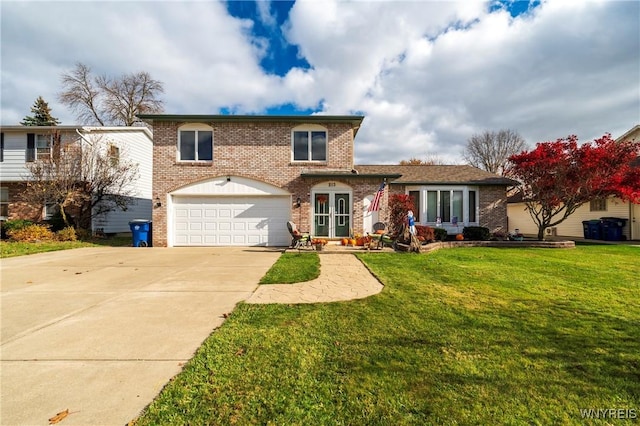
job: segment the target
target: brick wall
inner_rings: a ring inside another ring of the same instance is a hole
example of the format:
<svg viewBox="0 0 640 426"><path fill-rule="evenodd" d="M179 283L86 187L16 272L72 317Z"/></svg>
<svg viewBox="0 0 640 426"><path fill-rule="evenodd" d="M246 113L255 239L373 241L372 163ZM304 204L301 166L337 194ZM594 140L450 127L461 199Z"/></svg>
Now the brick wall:
<svg viewBox="0 0 640 426"><path fill-rule="evenodd" d="M179 188L193 183L211 178L228 175L239 176L266 182L291 192L294 204L297 197L301 197L303 214L299 215L297 207L292 203L292 218L302 217L302 223L298 224L300 229L310 229L308 219L310 187L315 183L309 179L302 179L299 174L305 169L333 169L350 170L353 166L353 133L351 125L347 124L326 123L322 124L327 130L328 135L327 148L327 162L321 164L308 162L291 162L291 145L292 131L299 123L278 122L252 123L243 122L213 123L208 124L213 128L213 159L212 163L177 162L177 151L178 128L185 123L169 122L155 122L153 128L154 137L153 158L153 199L159 198L162 202L162 206L153 210L153 241L155 246L167 246L167 216L166 195Z"/></svg>
<svg viewBox="0 0 640 426"><path fill-rule="evenodd" d="M500 229L508 231L507 214L507 201L506 188L503 186L481 186L479 196L480 226L487 227L492 232Z"/></svg>
<svg viewBox="0 0 640 426"><path fill-rule="evenodd" d="M34 205L30 204L23 199L22 195L24 192L27 184L23 182L18 182L12 183L8 182L3 184L3 186L8 188L9 203L8 204L8 220L25 219L36 222L42 220L43 206L41 205Z"/></svg>

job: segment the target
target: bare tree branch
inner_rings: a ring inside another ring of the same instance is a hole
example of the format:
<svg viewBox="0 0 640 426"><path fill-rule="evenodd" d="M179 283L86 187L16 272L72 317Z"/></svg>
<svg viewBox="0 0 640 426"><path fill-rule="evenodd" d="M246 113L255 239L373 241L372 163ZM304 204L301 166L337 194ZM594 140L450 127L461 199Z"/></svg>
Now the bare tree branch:
<svg viewBox="0 0 640 426"><path fill-rule="evenodd" d="M137 122L136 114L163 112L163 103L157 96L165 91L162 83L151 78L150 74L146 72L140 72L136 74L124 74L119 78L114 78L104 75L93 77L90 68L79 62L70 74L63 74L62 79L64 90L59 96L59 100L74 110L81 121L105 125L109 124L131 126Z"/></svg>
<svg viewBox="0 0 640 426"><path fill-rule="evenodd" d="M101 119L100 102L100 93L98 89L94 84L91 74L91 69L87 66L78 62L74 70L68 73L62 74L62 80L63 90L58 96L58 100L62 103L70 107L77 114L77 118L84 124L94 124L105 125L104 121Z"/></svg>
<svg viewBox="0 0 640 426"><path fill-rule="evenodd" d="M468 140L467 145L463 154L463 159L469 164L493 173L502 174L509 157L520 152L526 148L526 142L517 132L507 129L496 132L486 131L480 134L475 134Z"/></svg>
<svg viewBox="0 0 640 426"><path fill-rule="evenodd" d="M134 183L139 178L138 165L122 158L115 161L109 150L109 143L99 136L90 140L78 140L61 144L59 152L43 160L36 161L27 165L30 173L25 179L27 188L22 197L29 202L40 205L57 204L67 227L71 225L70 216L74 217L75 227L90 228L91 219L116 210L126 210L137 195ZM127 156L120 152L121 157Z"/></svg>

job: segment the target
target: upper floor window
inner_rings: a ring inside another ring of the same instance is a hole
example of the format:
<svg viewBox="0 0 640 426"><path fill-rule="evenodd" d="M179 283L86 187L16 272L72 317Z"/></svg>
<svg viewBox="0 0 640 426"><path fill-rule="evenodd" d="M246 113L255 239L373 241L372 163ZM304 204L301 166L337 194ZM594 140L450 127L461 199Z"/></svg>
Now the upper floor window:
<svg viewBox="0 0 640 426"><path fill-rule="evenodd" d="M178 143L178 161L213 161L213 129L209 126L201 124L187 124L179 128Z"/></svg>
<svg viewBox="0 0 640 426"><path fill-rule="evenodd" d="M293 130L292 139L292 153L293 161L326 161L327 157L327 130L320 126L298 126Z"/></svg>
<svg viewBox="0 0 640 426"><path fill-rule="evenodd" d="M31 134L27 134L27 141L26 162L32 162L39 159L46 159L51 157L51 151L53 136L44 134L38 134L38 135L30 133Z"/></svg>
<svg viewBox="0 0 640 426"><path fill-rule="evenodd" d="M114 145L109 145L108 152L109 159L110 163L113 167L115 167L119 164L120 154L120 148Z"/></svg>

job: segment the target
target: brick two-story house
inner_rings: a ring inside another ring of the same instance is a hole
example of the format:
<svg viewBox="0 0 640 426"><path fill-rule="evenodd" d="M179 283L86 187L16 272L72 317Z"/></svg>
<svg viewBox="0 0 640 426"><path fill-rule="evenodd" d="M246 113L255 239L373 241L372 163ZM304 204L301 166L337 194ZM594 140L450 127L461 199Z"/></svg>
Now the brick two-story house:
<svg viewBox="0 0 640 426"><path fill-rule="evenodd" d="M138 116L153 126L153 241L155 246L178 246L253 245L286 246L291 242L285 223L291 219L303 230L319 237L337 238L369 231L373 223L388 220L387 203L389 193L406 193L415 197L419 223L444 226L450 233L459 232L466 225L482 225L492 229L507 228L506 187L514 182L469 166L358 166L354 164L354 140L364 118L360 116L263 116L146 114ZM387 184L380 210L368 213L368 206L384 180Z"/></svg>

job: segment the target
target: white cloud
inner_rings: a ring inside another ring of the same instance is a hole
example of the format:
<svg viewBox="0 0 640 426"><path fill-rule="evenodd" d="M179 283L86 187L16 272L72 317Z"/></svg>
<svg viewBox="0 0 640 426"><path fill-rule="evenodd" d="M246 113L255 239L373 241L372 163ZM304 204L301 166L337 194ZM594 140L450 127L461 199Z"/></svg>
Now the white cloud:
<svg viewBox="0 0 640 426"><path fill-rule="evenodd" d="M640 2L547 0L525 15L513 19L506 10L489 13L486 2L375 1L355 2L350 1L296 2L284 27L286 40L296 45L311 69L292 69L283 77L267 74L259 63L281 39L268 40L252 35L253 21L231 17L221 2L3 2L1 19L2 61L2 124L17 124L28 112L35 99L41 94L64 124L76 123L71 113L56 101L61 72L71 70L77 60L92 66L95 72L113 75L144 70L165 84L165 104L168 113L212 114L227 106L237 113L260 113L272 106L291 102L304 109L321 106L325 114L362 113L367 116L356 140L356 160L361 163L389 163L412 157L434 155L458 163L466 141L475 132L505 128L519 131L531 144L576 133L583 140L595 138L610 130L617 137L640 121ZM256 19L269 28L277 26L269 1L256 3Z"/></svg>

